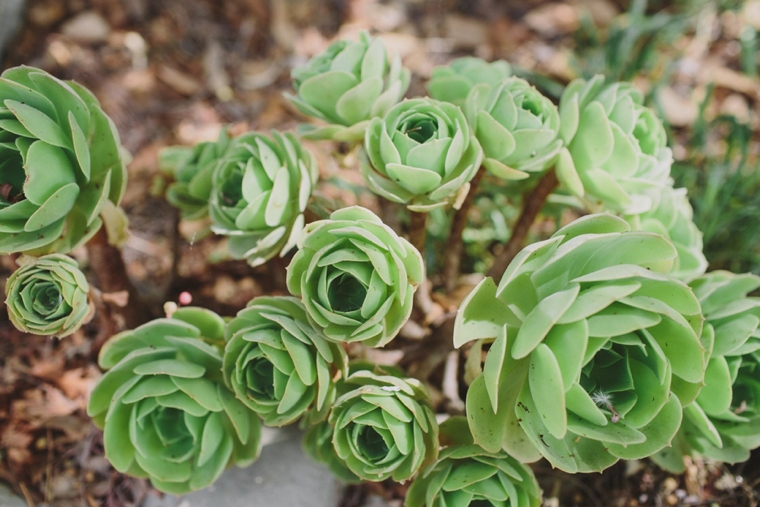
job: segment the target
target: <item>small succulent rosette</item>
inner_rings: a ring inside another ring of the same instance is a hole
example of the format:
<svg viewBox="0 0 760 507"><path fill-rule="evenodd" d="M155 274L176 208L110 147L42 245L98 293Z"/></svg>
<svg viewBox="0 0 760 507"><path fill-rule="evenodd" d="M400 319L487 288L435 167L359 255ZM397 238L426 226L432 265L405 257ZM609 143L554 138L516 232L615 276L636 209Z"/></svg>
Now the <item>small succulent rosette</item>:
<svg viewBox="0 0 760 507"><path fill-rule="evenodd" d="M345 380L342 387L345 393L338 397L330 414L329 422L334 431L332 440L336 455L345 463L347 468L360 479L377 482L390 478L397 482L410 479L417 471L435 461L438 454L438 427L427 390L418 380L390 375L382 375L367 371L356 371Z"/></svg>
<svg viewBox="0 0 760 507"><path fill-rule="evenodd" d="M235 138L225 157L214 169L209 207L213 233L228 236L228 248L233 257L246 260L252 266L258 266L278 254L282 257L295 246L305 223L303 214L318 176L316 159L293 134L273 132L271 138L255 131Z"/></svg>
<svg viewBox="0 0 760 507"><path fill-rule="evenodd" d="M509 266L498 286L487 277L465 298L455 319L454 346L476 341L470 354L478 354L481 346L491 343L481 373L474 379L467 392L466 409L475 442L490 451L503 450L525 463L544 456L552 465L570 473L600 471L621 460L647 457L670 444L682 421L682 408L695 400L705 376L709 349L700 340L703 319L697 298L686 284L664 274L669 270L677 253L672 244L659 234L632 231L624 220L605 214L582 217L556 232L550 239L525 247Z"/></svg>
<svg viewBox="0 0 760 507"><path fill-rule="evenodd" d="M684 408L684 420L672 447L664 449L652 458L662 467L679 473L685 468L682 455L701 456L719 461L734 463L746 461L750 456L750 451L760 447L760 329L760 298L746 296L760 287L760 277L750 274L738 275L725 271L713 271L690 283L700 301L706 320L704 333L712 343L710 359L707 366L704 387L694 403Z"/></svg>
<svg viewBox="0 0 760 507"><path fill-rule="evenodd" d="M458 106L463 106L468 95L475 85L484 84L494 88L503 80L512 74L510 63L503 60L488 62L482 59L474 57L462 57L454 60L445 66L439 66L433 69L430 79L426 86L428 93L434 99L451 103Z"/></svg>
<svg viewBox="0 0 760 507"><path fill-rule="evenodd" d="M326 220L317 221L306 226L297 252L287 269L287 287L291 294L302 297L309 320L330 340L337 342L360 342L369 347L381 347L390 341L409 318L412 310L414 292L424 276L421 254L406 240L400 237L369 210L355 206L336 211Z"/></svg>
<svg viewBox="0 0 760 507"><path fill-rule="evenodd" d="M347 375L347 357L342 347L325 339L308 321L303 304L296 297L256 297L228 323L226 333L227 341L223 361L224 382L235 392L237 398L258 414L267 426L281 426L292 423L306 413L313 422L325 419L336 396L335 374Z"/></svg>
<svg viewBox="0 0 760 507"><path fill-rule="evenodd" d="M50 253L67 253L84 243L98 231L103 221L100 214L107 202L114 206L119 204L126 186L126 170L122 157L122 148L114 125L91 93L75 82L64 82L41 70L23 66L6 70L0 78L0 254L26 252L35 255Z"/></svg>
<svg viewBox="0 0 760 507"><path fill-rule="evenodd" d="M183 219L190 220L198 220L208 216L208 206L212 188L212 178L215 167L224 156L231 143L231 139L226 129L222 129L217 140L213 142L202 142L192 147L174 146L163 149L159 154L159 164L162 170L170 174L176 180L170 184L166 193L166 198L169 203L179 210Z"/></svg>
<svg viewBox="0 0 760 507"><path fill-rule="evenodd" d="M205 309L186 306L175 312L171 319L157 319L139 327L116 335L105 344L99 355L99 365L106 371L92 392L87 411L96 425L104 430L105 455L117 471L141 478L149 478L156 489L167 493L182 494L207 487L215 481L228 466L236 465L242 467L251 464L259 455L260 425L258 417L225 386L222 377L222 356L216 347L209 344L223 340L225 324L221 317Z"/></svg>
<svg viewBox="0 0 760 507"><path fill-rule="evenodd" d="M440 438L454 441L441 451L437 461L421 473L410 485L405 500L405 507L493 506L504 507L539 507L542 503L542 493L531 469L502 451L489 452L474 444L464 417L453 417L440 424ZM452 435L444 435L447 431Z"/></svg>
<svg viewBox="0 0 760 507"><path fill-rule="evenodd" d="M63 337L71 334L80 328L91 317L93 309L88 300L89 285L84 275L80 270L75 260L62 254L51 254L38 258L22 255L17 261L20 267L8 278L5 288L6 302L9 318L16 328L24 332L45 336L52 335Z"/></svg>
<svg viewBox="0 0 760 507"><path fill-rule="evenodd" d="M299 134L308 139L333 139L339 141L361 141L370 118L384 116L388 110L402 99L410 84L410 71L402 66L399 56L395 56L390 62L385 45L380 38L371 38L367 32L361 32L359 42L340 40L330 45L326 51L314 57L303 67L296 68L292 71L293 85L297 95L284 94L304 115L325 121L329 125L321 127L306 125L299 126Z"/></svg>
<svg viewBox="0 0 760 507"><path fill-rule="evenodd" d="M384 118L374 118L368 128L365 140L365 150L368 157L361 165L361 172L368 187L375 193L391 201L406 204L411 211L426 212L432 209L461 201L469 190L469 183L481 165L483 154L480 144L472 132L460 107L426 98L403 101L390 110Z"/></svg>
<svg viewBox="0 0 760 507"><path fill-rule="evenodd" d="M686 188L674 189L671 185L651 190L648 195L652 198L653 205L650 210L642 214L628 217L629 222L634 229L662 234L672 242L678 253L673 265L670 275L687 283L705 273L708 264L703 252L702 234L693 221L693 210L686 194Z"/></svg>
<svg viewBox="0 0 760 507"><path fill-rule="evenodd" d="M571 192L584 200L589 208L632 214L639 214L650 210L653 204L646 192L654 188L669 185L672 154L666 143L666 134L662 123L653 110L643 106L643 96L632 84L616 82L605 86L604 77L599 75L588 81L577 79L568 85L562 95L559 107L560 117L560 137L567 148L562 150L557 162L557 175L561 183Z"/></svg>
<svg viewBox="0 0 760 507"><path fill-rule="evenodd" d="M305 451L312 459L327 466L334 476L335 476L343 482L349 484L357 484L363 481L347 467L346 463L337 456L333 443L333 437L334 431L326 419L316 424L309 426L307 430L304 434L302 443Z"/></svg>
<svg viewBox="0 0 760 507"><path fill-rule="evenodd" d="M473 87L468 96L464 108L465 113L484 151L484 166L492 173L499 177L510 180L523 179L529 176L526 172L538 172L545 169L554 162L562 146L562 141L558 137L560 125L557 107L525 80L513 77L505 79L494 86L483 84Z"/></svg>

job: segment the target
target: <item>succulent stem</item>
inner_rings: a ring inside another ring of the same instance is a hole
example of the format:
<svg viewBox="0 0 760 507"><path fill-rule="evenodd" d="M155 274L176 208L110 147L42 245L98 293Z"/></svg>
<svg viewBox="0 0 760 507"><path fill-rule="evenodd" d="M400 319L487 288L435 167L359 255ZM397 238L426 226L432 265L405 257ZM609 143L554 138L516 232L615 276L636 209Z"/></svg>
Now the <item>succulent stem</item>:
<svg viewBox="0 0 760 507"><path fill-rule="evenodd" d="M559 184L553 167L544 174L530 194L526 196L523 209L513 229L512 234L504 249L496 258L487 275L495 280L501 279L508 266L523 246L529 230L550 194Z"/></svg>
<svg viewBox="0 0 760 507"><path fill-rule="evenodd" d="M424 251L426 235L426 231L427 213L423 213L411 211L410 212L409 241L423 256L424 260Z"/></svg>
<svg viewBox="0 0 760 507"><path fill-rule="evenodd" d="M455 212L452 223L445 256L445 261L443 271L444 282L446 291L450 292L456 287L456 283L459 273L463 247L462 235L468 219L469 211L473 205L479 184L485 173L485 167L482 165L471 181L469 191L464 201L459 209Z"/></svg>
<svg viewBox="0 0 760 507"><path fill-rule="evenodd" d="M120 250L116 247L109 244L105 228L101 228L86 245L90 267L97 277L99 290L104 293L113 293L125 291L129 294L128 304L122 308L115 310L122 315L124 319L125 328L132 329L150 320L154 315L141 299L136 289L130 280Z"/></svg>

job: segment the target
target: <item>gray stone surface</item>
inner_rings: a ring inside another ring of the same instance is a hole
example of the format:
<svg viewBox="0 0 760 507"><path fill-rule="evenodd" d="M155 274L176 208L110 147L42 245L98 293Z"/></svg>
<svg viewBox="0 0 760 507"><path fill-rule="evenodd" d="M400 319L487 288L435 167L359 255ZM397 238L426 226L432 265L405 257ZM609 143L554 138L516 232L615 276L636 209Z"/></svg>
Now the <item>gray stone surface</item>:
<svg viewBox="0 0 760 507"><path fill-rule="evenodd" d="M0 483L0 507L27 507L27 503L21 499L14 495L14 493L4 484ZM0 0L0 6L4 0Z"/></svg>
<svg viewBox="0 0 760 507"><path fill-rule="evenodd" d="M180 497L176 497L168 495L161 499L152 496L148 497L142 507L337 507L342 488L327 468L316 463L303 453L301 446L301 434L297 429L288 427L281 430L266 430L263 436L264 444L269 443L262 450L260 458L250 467L243 469L234 467L226 471L218 481L208 489Z"/></svg>
<svg viewBox="0 0 760 507"><path fill-rule="evenodd" d="M24 8L25 0L0 0L0 64L3 60L6 46L14 36L21 25L22 21L22 16Z"/></svg>

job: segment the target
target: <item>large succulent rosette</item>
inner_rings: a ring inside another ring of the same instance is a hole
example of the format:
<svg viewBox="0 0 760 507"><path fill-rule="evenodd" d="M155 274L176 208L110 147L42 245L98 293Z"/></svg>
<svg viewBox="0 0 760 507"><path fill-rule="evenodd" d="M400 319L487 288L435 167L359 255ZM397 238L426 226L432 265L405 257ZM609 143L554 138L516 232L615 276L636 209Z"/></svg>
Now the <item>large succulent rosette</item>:
<svg viewBox="0 0 760 507"><path fill-rule="evenodd" d="M105 454L116 470L136 477L149 478L157 489L168 493L182 494L210 486L229 465L246 466L254 461L259 453L260 423L256 414L245 406L225 385L222 378L222 356L213 343L223 340L224 322L217 314L200 308L187 307L176 311L171 319L157 319L135 329L117 334L106 343L100 353L99 364L106 372L92 392L87 411L96 425L104 430Z"/></svg>
<svg viewBox="0 0 760 507"><path fill-rule="evenodd" d="M438 427L428 394L424 386L415 379L376 374L369 371L358 371L351 374L344 382L342 393L335 402L329 418L329 424L334 428L333 443L336 454L346 465L348 469L362 480L379 481L391 478L395 481L404 481L409 479L421 468L435 461L438 454Z"/></svg>
<svg viewBox="0 0 760 507"><path fill-rule="evenodd" d="M261 416L265 424L272 426L282 426L293 422L307 412L313 422L326 418L336 394L334 377L340 372L344 377L347 372L347 358L342 346L327 340L309 323L303 304L296 297L256 297L228 323L226 332L227 342L224 354L223 367L225 382L242 402Z"/></svg>
<svg viewBox="0 0 760 507"><path fill-rule="evenodd" d="M558 111L556 106L525 80L518 78L508 78L493 86L482 84L474 87L468 96L464 109L467 117L484 151L484 166L495 175L508 179L521 179L529 176L522 171L534 172L541 171L553 163L562 146L562 142L558 137L560 124Z"/></svg>
<svg viewBox="0 0 760 507"><path fill-rule="evenodd" d="M214 170L209 205L209 213L213 223L211 228L215 233L227 236L230 253L237 258L245 258L250 265L258 266L278 254L282 256L295 246L305 222L303 214L318 176L317 164L313 155L301 145L300 141L291 133L280 133L272 131L272 139L256 131L235 138L225 157Z"/></svg>
<svg viewBox="0 0 760 507"><path fill-rule="evenodd" d="M106 203L117 206L125 190L126 176L118 133L109 117L104 113L95 97L80 85L72 81L64 82L43 71L29 67L17 67L6 70L0 78L0 254L27 252L37 255L47 253L67 253L85 242L98 231L102 224L100 214Z"/></svg>
<svg viewBox="0 0 760 507"><path fill-rule="evenodd" d="M693 210L686 194L686 188L676 189L670 186L653 189L649 194L652 199L653 205L650 210L640 215L629 217L629 221L635 229L657 233L664 236L672 242L678 253L673 265L670 275L687 283L705 273L708 264L703 252L702 234L693 221Z"/></svg>
<svg viewBox="0 0 760 507"><path fill-rule="evenodd" d="M501 60L490 62L474 57L462 57L454 60L447 65L434 68L426 87L429 94L434 99L451 103L458 106L463 106L466 99L472 88L479 84L484 84L494 88L503 80L511 75L511 67L508 62Z"/></svg>
<svg viewBox="0 0 760 507"><path fill-rule="evenodd" d="M469 190L469 182L480 167L483 155L479 142L472 132L461 110L456 106L426 98L403 101L390 110L384 118L374 118L368 128L365 140L365 149L369 160L361 164L361 171L368 186L372 191L391 201L406 204L411 211L424 212L458 201Z"/></svg>
<svg viewBox="0 0 760 507"><path fill-rule="evenodd" d="M69 257L59 254L51 254L38 258L23 255L17 261L20 267L8 278L5 288L7 313L15 327L22 331L39 335L55 335L59 337L67 336L81 327L92 313L92 308L88 301L89 286L84 275L79 269L76 261Z"/></svg>
<svg viewBox="0 0 760 507"><path fill-rule="evenodd" d="M636 214L648 211L653 203L647 192L654 188L668 185L672 155L666 144L666 135L662 123L653 110L643 106L643 95L629 83L613 83L605 86L604 77L599 75L588 81L577 79L568 85L562 95L559 107L560 117L560 136L567 149L562 151L557 163L557 176L567 189L584 199L589 208Z"/></svg>
<svg viewBox="0 0 760 507"><path fill-rule="evenodd" d="M760 329L760 298L746 296L760 286L760 278L751 274L737 275L724 271L713 271L690 283L700 301L706 321L704 332L711 344L711 356L705 373L705 385L694 403L684 408L684 420L672 448L666 448L652 458L664 468L677 472L684 470L683 455L702 456L720 461L734 463L746 461L750 456L750 451L760 446Z"/></svg>
<svg viewBox="0 0 760 507"><path fill-rule="evenodd" d="M169 185L166 194L166 200L180 211L182 218L189 220L196 220L208 216L208 206L212 188L212 178L215 167L224 156L231 143L230 137L226 129L222 129L216 142L202 142L192 147L174 146L163 149L159 155L159 163L162 169L170 174L176 180Z"/></svg>
<svg viewBox="0 0 760 507"><path fill-rule="evenodd" d="M467 427L467 423L464 417L452 417L440 425L441 440L448 439L447 431L453 432L454 442L441 451L437 462L425 470L413 481L408 490L405 501L405 507L474 507L478 506L505 507L539 507L542 503L541 492L532 470L503 451L489 452L474 443Z"/></svg>
<svg viewBox="0 0 760 507"><path fill-rule="evenodd" d="M287 269L287 286L291 294L302 297L309 320L330 340L338 342L360 342L369 347L381 347L392 339L411 314L414 292L424 275L421 255L408 241L400 237L369 210L355 206L336 211L326 220L317 221L306 226L299 249Z"/></svg>
<svg viewBox="0 0 760 507"><path fill-rule="evenodd" d="M479 346L491 342L482 372L470 385L466 401L468 418L476 443L493 452L502 448L523 462L545 457L556 467L569 472L601 471L621 459L634 459L648 456L669 445L681 423L682 407L694 401L704 380L708 350L699 339L703 320L698 300L687 285L666 275L677 253L673 245L660 235L644 232L632 232L625 221L607 214L586 216L557 231L550 239L526 247L511 263L498 286L488 277L465 298L455 320L454 341L456 347L473 340Z"/></svg>
<svg viewBox="0 0 760 507"><path fill-rule="evenodd" d="M292 70L293 86L298 95L285 94L287 98L304 114L324 121L329 124L323 128L306 125L299 126L300 133L308 139L333 139L341 141L361 141L370 118L384 116L390 108L401 100L409 87L410 71L402 67L400 58L396 56L389 62L386 47L380 38L371 38L367 32L361 32L359 42L340 40L330 45L326 51L314 57L303 67Z"/></svg>

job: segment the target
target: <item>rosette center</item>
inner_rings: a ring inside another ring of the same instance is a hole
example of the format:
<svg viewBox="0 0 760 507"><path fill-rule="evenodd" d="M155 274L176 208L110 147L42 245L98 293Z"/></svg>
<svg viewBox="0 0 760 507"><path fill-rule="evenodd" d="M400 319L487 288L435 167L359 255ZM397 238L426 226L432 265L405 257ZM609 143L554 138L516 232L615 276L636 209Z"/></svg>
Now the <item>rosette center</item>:
<svg viewBox="0 0 760 507"><path fill-rule="evenodd" d="M360 309L364 303L367 292L367 287L359 280L355 277L347 273L344 273L334 278L330 286L328 292L328 298L331 306L335 311L344 312L352 312Z"/></svg>

